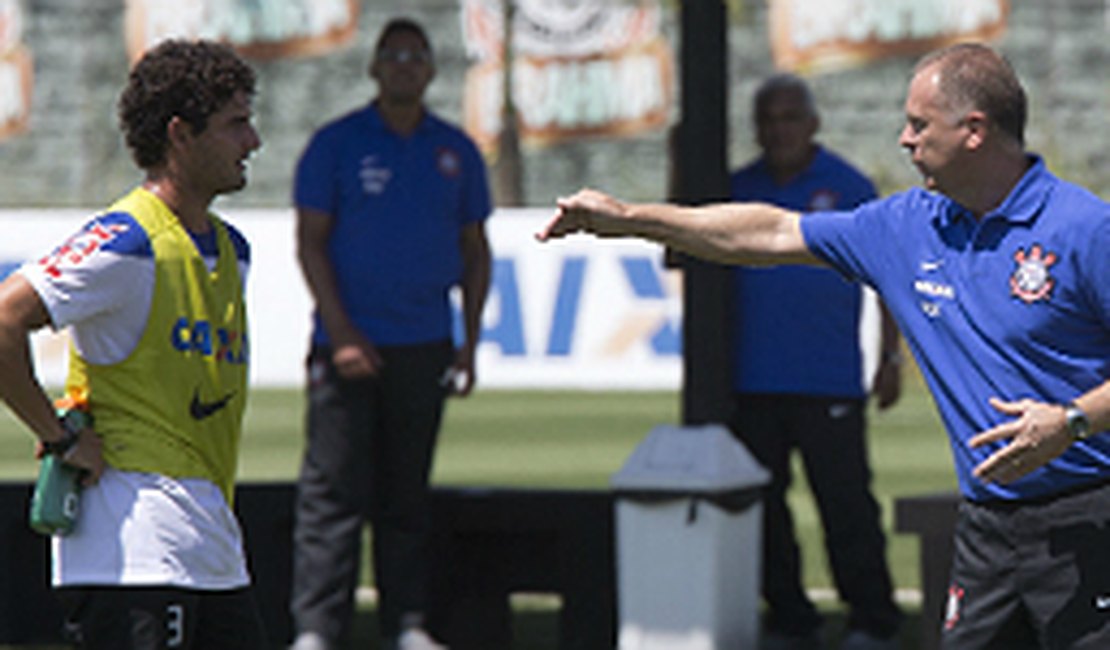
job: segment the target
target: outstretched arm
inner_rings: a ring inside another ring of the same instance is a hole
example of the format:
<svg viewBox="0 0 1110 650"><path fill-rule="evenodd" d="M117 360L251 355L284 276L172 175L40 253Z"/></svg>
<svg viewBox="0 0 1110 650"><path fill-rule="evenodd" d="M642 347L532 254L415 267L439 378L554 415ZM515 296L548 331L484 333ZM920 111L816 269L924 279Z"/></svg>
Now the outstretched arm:
<svg viewBox="0 0 1110 650"><path fill-rule="evenodd" d="M668 204L625 203L603 193L585 189L568 198L559 199L556 214L536 236L541 242L578 232L586 232L601 237L636 237L665 244L692 256L719 263L756 265L777 264L820 264L820 260L808 250L801 232L799 213L762 203L725 203L694 207L685 207Z"/></svg>

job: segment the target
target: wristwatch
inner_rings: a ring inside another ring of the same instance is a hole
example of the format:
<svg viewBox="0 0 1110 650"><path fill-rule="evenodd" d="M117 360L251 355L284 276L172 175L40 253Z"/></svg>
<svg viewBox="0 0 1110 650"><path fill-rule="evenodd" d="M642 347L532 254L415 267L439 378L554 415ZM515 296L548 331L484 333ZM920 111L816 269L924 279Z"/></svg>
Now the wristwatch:
<svg viewBox="0 0 1110 650"><path fill-rule="evenodd" d="M1072 401L1065 405L1066 428L1074 440L1083 440L1089 437L1093 434L1089 420L1086 414Z"/></svg>

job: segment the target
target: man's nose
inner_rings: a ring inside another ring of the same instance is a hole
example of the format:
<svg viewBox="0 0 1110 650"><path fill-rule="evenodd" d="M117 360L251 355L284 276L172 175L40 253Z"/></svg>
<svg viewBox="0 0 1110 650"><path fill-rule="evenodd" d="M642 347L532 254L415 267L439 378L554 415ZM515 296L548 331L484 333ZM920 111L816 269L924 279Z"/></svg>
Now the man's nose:
<svg viewBox="0 0 1110 650"><path fill-rule="evenodd" d="M250 129L248 140L248 149L252 152L261 148L262 144L261 138L257 129L252 126Z"/></svg>
<svg viewBox="0 0 1110 650"><path fill-rule="evenodd" d="M905 125L901 131L898 138L899 145L906 150L912 150L915 145L915 136L909 126L910 125Z"/></svg>

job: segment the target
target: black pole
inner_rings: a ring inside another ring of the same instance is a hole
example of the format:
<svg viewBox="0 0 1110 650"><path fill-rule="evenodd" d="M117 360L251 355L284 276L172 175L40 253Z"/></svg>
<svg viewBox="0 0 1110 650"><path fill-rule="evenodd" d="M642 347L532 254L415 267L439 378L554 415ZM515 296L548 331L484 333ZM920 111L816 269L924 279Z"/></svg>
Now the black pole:
<svg viewBox="0 0 1110 650"><path fill-rule="evenodd" d="M515 13L515 0L502 0L502 6L504 25L502 48L503 75L502 80L502 125L497 144L498 148L497 157L494 167L494 196L496 205L504 207L524 205L523 159L520 144L518 117L513 96L513 72L515 57L515 50L513 36L513 24Z"/></svg>
<svg viewBox="0 0 1110 650"><path fill-rule="evenodd" d="M677 200L690 205L727 200L729 193L727 162L728 129L727 124L727 17L724 0L688 0L681 3L681 123L677 136ZM683 422L688 425L726 421L731 410L730 347L732 273L728 267L684 258L684 344Z"/></svg>

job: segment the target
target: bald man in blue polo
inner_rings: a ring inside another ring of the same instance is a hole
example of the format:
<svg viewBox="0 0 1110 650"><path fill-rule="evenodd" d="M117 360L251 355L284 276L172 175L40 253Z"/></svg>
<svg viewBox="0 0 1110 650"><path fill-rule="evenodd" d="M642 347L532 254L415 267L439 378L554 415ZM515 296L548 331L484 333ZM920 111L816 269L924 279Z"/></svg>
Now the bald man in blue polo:
<svg viewBox="0 0 1110 650"><path fill-rule="evenodd" d="M967 42L926 55L915 67L905 102L906 123L898 140L924 178L923 186L844 212L799 213L763 203L734 203L695 208L625 203L590 189L559 201L557 213L536 236L542 241L584 231L606 236L637 236L661 242L692 255L716 261L747 264L798 263L827 265L878 289L918 361L948 433L962 500L956 530L951 582L941 637L943 650L1030 649L1096 650L1110 647L1110 395L1110 205L1087 190L1053 176L1042 159L1025 151L1026 95L1009 62L988 46Z"/></svg>

